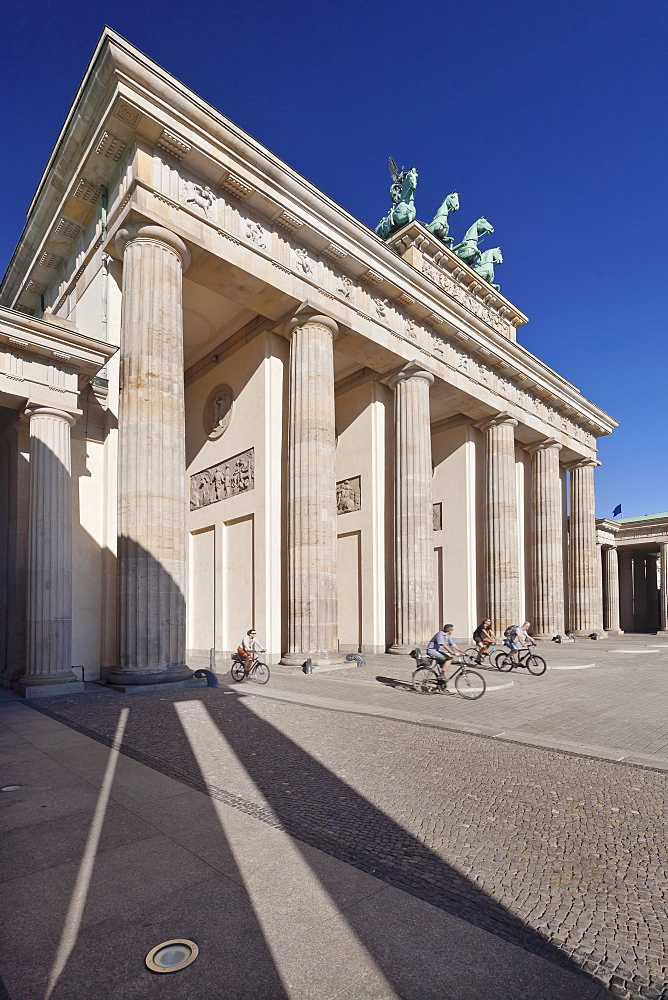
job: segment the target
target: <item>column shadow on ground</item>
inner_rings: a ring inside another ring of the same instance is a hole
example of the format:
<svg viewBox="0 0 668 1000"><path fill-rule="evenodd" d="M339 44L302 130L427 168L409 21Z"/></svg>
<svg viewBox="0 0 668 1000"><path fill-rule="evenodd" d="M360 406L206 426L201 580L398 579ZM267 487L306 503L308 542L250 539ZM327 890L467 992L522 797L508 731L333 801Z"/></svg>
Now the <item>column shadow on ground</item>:
<svg viewBox="0 0 668 1000"><path fill-rule="evenodd" d="M241 1000L263 996L284 1000L289 997L229 842L210 797L200 799L197 816L201 829L193 828L192 815L183 817L190 836L173 838L171 845L158 826L150 837L95 851L90 879L82 901L84 917L50 995L51 1000L94 1000L207 997ZM67 923L68 906L75 897L77 873L84 861L79 849L34 872L21 872L23 900L10 891L15 908L6 900L0 908L4 931L0 947L7 990L0 979L0 1000L44 1000L47 979L56 964L56 953ZM102 733L83 726L42 704L29 706L110 747L121 712L130 708L129 723L119 750L126 755L137 743L137 733L144 730L142 695L122 699L105 692L97 696L82 695L62 698L76 717L82 707L95 702L104 724ZM145 968L144 955L157 943L179 936L197 941L202 957L177 977L155 975ZM133 799L133 776L117 773L110 791L119 827L118 811L126 813L128 824L152 821L151 808L162 803L144 795L148 778L142 770L141 788ZM185 768L195 776L198 768L178 723L170 729ZM71 817L72 828L90 830L92 813L76 812ZM80 766L96 785L105 768L96 769L92 756ZM38 817L27 829L31 838L52 836ZM198 859L196 846L203 838L216 863L206 864ZM189 866L197 873L181 879L178 868ZM155 870L145 873L152 863L164 866L162 880ZM153 763L146 754L135 755L149 765ZM195 841L188 859L189 838ZM102 832L108 823L105 809ZM127 863L119 857L127 853Z"/></svg>
<svg viewBox="0 0 668 1000"><path fill-rule="evenodd" d="M169 693L165 710L148 712L145 721L135 711L133 724L129 724L121 751L220 800L226 804L289 834L310 868L397 994L417 996L406 976L417 974L406 967L406 934L416 929L394 925L382 930L377 921L346 913L351 904L328 871L319 871L315 854L302 846L313 847L455 917L499 940L495 953L503 940L578 977L575 985L566 976L562 993L548 986L540 996L571 1000L608 995L601 985L552 942L532 928L333 773L273 725L259 717L248 707L242 690L202 689ZM201 701L246 773L269 807L223 788L207 786L173 706L184 701ZM91 705L78 696L78 707L95 728L76 723L76 709L66 721L95 738L107 741ZM439 997L442 984L432 956L420 972L425 997ZM510 991L505 995L524 996L518 974L518 992ZM264 957L269 969L272 962L266 953ZM108 731L111 723L105 721L102 728ZM280 998L284 992L266 994Z"/></svg>

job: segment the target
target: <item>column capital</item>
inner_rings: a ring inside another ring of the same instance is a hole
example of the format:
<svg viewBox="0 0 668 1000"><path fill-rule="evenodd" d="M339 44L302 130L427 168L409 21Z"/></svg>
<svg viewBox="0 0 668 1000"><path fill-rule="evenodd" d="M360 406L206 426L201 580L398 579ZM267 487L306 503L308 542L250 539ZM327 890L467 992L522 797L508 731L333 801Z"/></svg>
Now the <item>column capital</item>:
<svg viewBox="0 0 668 1000"><path fill-rule="evenodd" d="M480 430L484 432L493 426L504 425L515 427L518 425L519 421L506 412L499 412L499 413L480 422L476 425Z"/></svg>
<svg viewBox="0 0 668 1000"><path fill-rule="evenodd" d="M123 255L128 244L137 241L152 243L160 243L170 248L181 259L183 270L186 271L190 263L191 256L188 248L183 240L170 230L162 226L148 223L138 223L129 225L119 230L115 237L115 245L120 254Z"/></svg>
<svg viewBox="0 0 668 1000"><path fill-rule="evenodd" d="M572 471L577 469L590 467L595 468L601 465L601 462L596 459L590 458L578 458L578 459L565 465L566 470Z"/></svg>
<svg viewBox="0 0 668 1000"><path fill-rule="evenodd" d="M338 337L340 331L337 323L333 318L314 309L302 306L293 316L276 329L276 332L284 336L289 340L296 329L311 325L324 327L330 331L334 340Z"/></svg>
<svg viewBox="0 0 668 1000"><path fill-rule="evenodd" d="M35 405L31 405L24 410L26 417L30 418L37 415L42 416L52 416L64 420L69 423L70 427L74 425L81 414L81 412L74 413L56 408L47 406Z"/></svg>
<svg viewBox="0 0 668 1000"><path fill-rule="evenodd" d="M553 449L557 450L561 450L562 446L558 440L554 438L548 438L541 441L535 442L529 445L527 445L525 449L528 453L533 454L540 451L545 451Z"/></svg>
<svg viewBox="0 0 668 1000"><path fill-rule="evenodd" d="M415 379L420 379L426 381L430 387L434 383L435 376L430 372L417 367L407 367L396 373L388 380L388 384L391 388L395 388L399 383Z"/></svg>

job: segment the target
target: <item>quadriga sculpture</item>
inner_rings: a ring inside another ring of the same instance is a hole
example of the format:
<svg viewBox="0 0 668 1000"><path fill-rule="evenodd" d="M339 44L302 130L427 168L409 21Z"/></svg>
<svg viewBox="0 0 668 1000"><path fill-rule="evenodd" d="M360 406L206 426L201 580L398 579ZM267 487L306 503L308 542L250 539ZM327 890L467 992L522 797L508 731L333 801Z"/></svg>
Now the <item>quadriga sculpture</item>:
<svg viewBox="0 0 668 1000"><path fill-rule="evenodd" d="M432 221L426 228L434 235L448 246L452 246L454 239L448 236L449 230L448 215L459 210L459 198L457 192L453 192L445 198Z"/></svg>
<svg viewBox="0 0 668 1000"><path fill-rule="evenodd" d="M386 238L401 227L414 220L416 216L416 209L414 203L414 195L418 180L418 167L413 167L406 171L399 171L394 160L390 156L389 161L390 172L393 178L393 183L390 189L390 195L393 202L393 206L390 211L378 224L374 231L382 238Z"/></svg>
<svg viewBox="0 0 668 1000"><path fill-rule="evenodd" d="M503 258L500 247L497 247L483 252L480 257L477 263L473 265L473 269L496 290L500 291L500 286L493 283L494 275L494 265L503 263Z"/></svg>
<svg viewBox="0 0 668 1000"><path fill-rule="evenodd" d="M468 229L461 243L453 247L454 253L458 256L466 263L472 267L480 253L478 246L479 239L490 233L494 233L494 228L483 216Z"/></svg>

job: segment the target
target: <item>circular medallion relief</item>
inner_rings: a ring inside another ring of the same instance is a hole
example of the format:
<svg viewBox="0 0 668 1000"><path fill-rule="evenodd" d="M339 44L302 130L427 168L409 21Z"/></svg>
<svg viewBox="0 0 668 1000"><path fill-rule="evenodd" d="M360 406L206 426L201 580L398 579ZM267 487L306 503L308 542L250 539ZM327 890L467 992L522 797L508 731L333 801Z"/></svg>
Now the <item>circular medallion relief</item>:
<svg viewBox="0 0 668 1000"><path fill-rule="evenodd" d="M227 385L223 384L216 387L210 394L204 409L203 417L205 430L210 440L214 440L220 437L228 427L231 419L234 396L232 389Z"/></svg>

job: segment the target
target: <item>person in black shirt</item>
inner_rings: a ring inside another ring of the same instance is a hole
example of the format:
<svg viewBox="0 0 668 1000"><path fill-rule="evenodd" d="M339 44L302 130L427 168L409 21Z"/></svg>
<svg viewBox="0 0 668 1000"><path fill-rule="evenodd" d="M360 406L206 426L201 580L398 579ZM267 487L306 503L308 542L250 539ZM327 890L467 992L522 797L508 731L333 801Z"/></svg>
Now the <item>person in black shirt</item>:
<svg viewBox="0 0 668 1000"><path fill-rule="evenodd" d="M478 625L473 635L473 639L477 647L478 651L476 657L476 663L480 664L484 654L497 640L491 629L491 620L487 617Z"/></svg>

